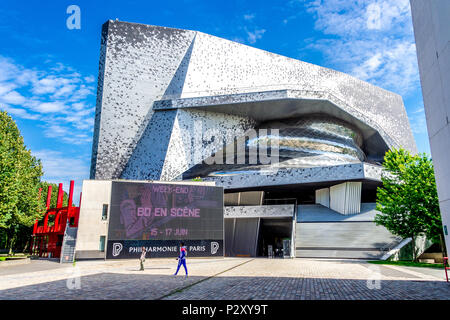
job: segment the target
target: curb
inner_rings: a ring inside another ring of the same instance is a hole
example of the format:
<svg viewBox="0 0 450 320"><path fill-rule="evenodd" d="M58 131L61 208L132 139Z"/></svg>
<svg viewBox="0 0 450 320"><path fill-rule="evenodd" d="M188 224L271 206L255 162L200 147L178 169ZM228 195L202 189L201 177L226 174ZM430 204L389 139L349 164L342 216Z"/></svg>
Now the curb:
<svg viewBox="0 0 450 320"><path fill-rule="evenodd" d="M3 267L13 266L18 265L29 264L31 260L30 258L20 259L20 258L18 259L3 261L0 262L0 268Z"/></svg>

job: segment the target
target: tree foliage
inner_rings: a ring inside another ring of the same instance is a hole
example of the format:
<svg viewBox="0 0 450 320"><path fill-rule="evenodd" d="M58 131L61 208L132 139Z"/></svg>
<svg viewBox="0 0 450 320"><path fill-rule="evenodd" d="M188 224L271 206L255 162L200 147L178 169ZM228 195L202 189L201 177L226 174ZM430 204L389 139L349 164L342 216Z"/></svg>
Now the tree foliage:
<svg viewBox="0 0 450 320"><path fill-rule="evenodd" d="M47 191L49 186L51 185L52 187L50 206L50 208L55 208L57 204L58 184L54 183L50 183L45 181L42 181L38 187L42 189L41 194L41 204L43 207L45 212L46 201L47 199ZM68 205L68 195L64 190L63 195L63 207Z"/></svg>
<svg viewBox="0 0 450 320"><path fill-rule="evenodd" d="M11 248L14 243L16 234L20 232L21 227L31 227L42 211L42 206L38 200L38 190L41 177L43 173L40 161L34 157L24 144L23 138L20 133L13 119L4 111L0 111L0 229L7 233Z"/></svg>
<svg viewBox="0 0 450 320"><path fill-rule="evenodd" d="M407 238L412 238L414 242L418 235L424 234L435 243L439 242L442 231L442 224L441 219L433 166L431 159L425 154L412 155L407 151L400 149L398 150L391 150L386 153L383 165L385 171L382 177L383 186L378 188L377 193L377 210L381 212L375 216L375 220L376 224L385 226L392 234ZM415 248L413 248L413 255L415 261L416 259Z"/></svg>

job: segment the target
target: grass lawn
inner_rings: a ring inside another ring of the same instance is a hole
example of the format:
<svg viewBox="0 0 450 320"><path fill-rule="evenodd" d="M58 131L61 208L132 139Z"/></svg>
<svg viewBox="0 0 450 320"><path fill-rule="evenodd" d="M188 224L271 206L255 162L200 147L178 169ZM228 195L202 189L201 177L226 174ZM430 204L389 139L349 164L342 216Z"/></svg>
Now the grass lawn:
<svg viewBox="0 0 450 320"><path fill-rule="evenodd" d="M0 258L0 262L3 261L12 260L28 258L29 256L25 254L17 254L13 256L1 255Z"/></svg>
<svg viewBox="0 0 450 320"><path fill-rule="evenodd" d="M401 266L420 267L426 267L433 268L442 269L444 268L443 264L437 264L425 263L409 261L367 261L368 263L377 264L381 264L394 265Z"/></svg>

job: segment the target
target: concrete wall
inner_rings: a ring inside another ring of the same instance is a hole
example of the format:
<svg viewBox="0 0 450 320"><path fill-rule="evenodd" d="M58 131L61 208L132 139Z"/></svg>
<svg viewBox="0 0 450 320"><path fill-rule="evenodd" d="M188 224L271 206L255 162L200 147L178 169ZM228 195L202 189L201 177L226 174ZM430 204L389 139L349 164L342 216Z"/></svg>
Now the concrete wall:
<svg viewBox="0 0 450 320"><path fill-rule="evenodd" d="M82 198L80 208L80 214L77 238L75 258L77 259L90 258L105 258L105 252L100 252L99 248L100 244L100 236L105 236L105 249L106 245L108 230L108 223L110 206L111 192L111 181L93 180L84 180L82 188ZM102 220L102 219L103 204L108 204L108 220Z"/></svg>
<svg viewBox="0 0 450 320"><path fill-rule="evenodd" d="M330 206L330 188L322 188L324 189L320 189L316 190L315 195L315 202L316 204L320 204L324 206L329 208Z"/></svg>
<svg viewBox="0 0 450 320"><path fill-rule="evenodd" d="M388 252L383 256L382 260L399 261L405 260L410 262L413 258L413 243L411 238L407 238L402 241L399 245ZM417 237L415 241L415 245L414 249L416 252L417 258L423 253L433 244L431 240L427 239L426 236L421 235Z"/></svg>
<svg viewBox="0 0 450 320"><path fill-rule="evenodd" d="M361 194L362 182L347 182L330 187L330 208L335 211L342 214L346 215L360 213L361 199Z"/></svg>
<svg viewBox="0 0 450 320"><path fill-rule="evenodd" d="M410 0L418 60L426 118L431 150L436 178L437 187L448 255L450 248L450 236L444 230L450 228L450 166L448 162L450 155L450 41L450 0L435 0L431 1L421 0Z"/></svg>

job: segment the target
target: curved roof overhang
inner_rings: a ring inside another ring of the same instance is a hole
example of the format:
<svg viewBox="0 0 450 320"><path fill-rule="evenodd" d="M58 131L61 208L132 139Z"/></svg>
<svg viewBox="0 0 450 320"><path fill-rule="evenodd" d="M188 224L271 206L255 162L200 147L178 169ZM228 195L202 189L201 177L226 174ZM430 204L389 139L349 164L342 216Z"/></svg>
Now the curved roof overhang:
<svg viewBox="0 0 450 320"><path fill-rule="evenodd" d="M271 120L277 120L300 117L311 114L326 114L347 122L359 129L364 138L363 149L369 160L382 161L386 151L390 148L399 146L383 129L382 126L333 95L326 92L293 90L292 89L278 90L198 97L167 99L154 101L153 110L160 111L179 109L193 109L248 117L259 123Z"/></svg>

